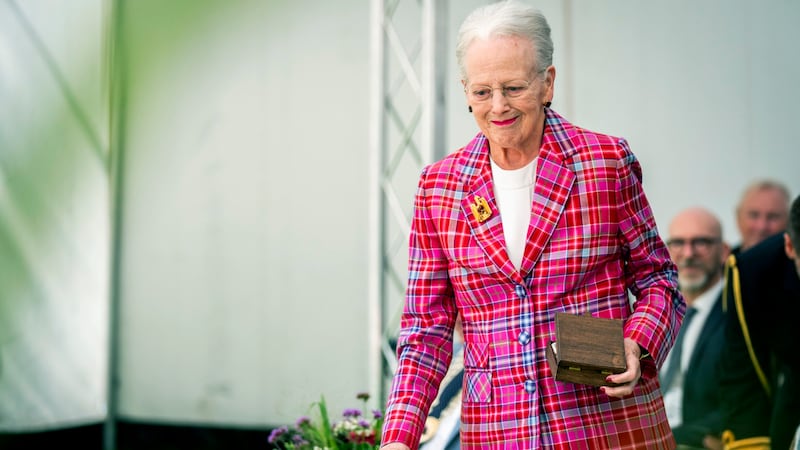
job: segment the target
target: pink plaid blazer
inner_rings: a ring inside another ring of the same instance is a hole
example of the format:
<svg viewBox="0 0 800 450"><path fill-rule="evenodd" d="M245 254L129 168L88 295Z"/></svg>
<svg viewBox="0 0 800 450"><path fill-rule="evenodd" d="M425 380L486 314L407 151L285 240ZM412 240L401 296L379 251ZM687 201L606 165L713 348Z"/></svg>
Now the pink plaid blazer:
<svg viewBox="0 0 800 450"><path fill-rule="evenodd" d="M686 306L677 289L677 272L660 237L641 183L641 168L625 140L580 129L548 109L537 169L528 240L519 272L507 256L499 211L494 198L487 140L481 133L463 149L423 169L416 196L409 252L409 277L398 345L399 363L388 402L382 442L402 442L416 449L428 410L451 359L453 326L458 311L462 314L465 348L461 441L463 449L670 449L676 446L665 415L656 373L673 343ZM599 388L553 381L546 361L545 346L555 338L554 317L557 311L625 320L624 332L653 356L642 361L643 374L633 394L623 399L607 397ZM481 223L471 211L477 195L487 200L492 215ZM630 304L628 289L637 299Z"/></svg>

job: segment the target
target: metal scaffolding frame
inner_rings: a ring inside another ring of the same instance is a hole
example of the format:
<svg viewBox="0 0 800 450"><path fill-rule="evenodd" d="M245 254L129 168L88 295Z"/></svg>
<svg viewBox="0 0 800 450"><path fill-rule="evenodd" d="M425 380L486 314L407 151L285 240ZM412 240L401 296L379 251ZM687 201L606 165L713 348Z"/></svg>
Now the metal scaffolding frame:
<svg viewBox="0 0 800 450"><path fill-rule="evenodd" d="M447 0L373 0L371 4L371 56L370 167L369 284L371 357L370 366L371 391L377 393L381 404L386 401L391 376L397 368L393 343L397 335L399 314L405 289L408 235L417 178L423 166L444 156L445 142L445 61L447 26Z"/></svg>

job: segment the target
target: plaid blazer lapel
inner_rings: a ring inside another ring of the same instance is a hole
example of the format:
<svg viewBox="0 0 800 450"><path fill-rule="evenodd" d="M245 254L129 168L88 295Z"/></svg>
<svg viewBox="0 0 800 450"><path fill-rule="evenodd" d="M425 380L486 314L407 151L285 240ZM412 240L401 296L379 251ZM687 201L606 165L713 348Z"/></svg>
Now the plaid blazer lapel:
<svg viewBox="0 0 800 450"><path fill-rule="evenodd" d="M548 122L545 128L545 136L539 157L536 175L536 180L532 203L531 221L528 230L527 243L520 271L525 274L531 270L540 257L552 234L564 210L576 177L575 173L564 163L564 157L574 151L570 144L566 131L555 118L548 117ZM547 136L548 131L551 135Z"/></svg>
<svg viewBox="0 0 800 450"><path fill-rule="evenodd" d="M488 160L488 148L485 143L478 140L474 149L464 166L464 174L473 174L465 179L466 194L461 200L461 207L463 215L478 243L489 260L511 279L518 283L523 280L514 267L508 256L499 209L495 198L492 180L491 167ZM475 209L480 209L482 205L489 208L488 215L481 216Z"/></svg>
<svg viewBox="0 0 800 450"><path fill-rule="evenodd" d="M548 159L541 160L532 202L531 222L528 231L527 243L522 266L522 272L526 273L531 270L541 255L555 228L563 211L576 175L564 166Z"/></svg>

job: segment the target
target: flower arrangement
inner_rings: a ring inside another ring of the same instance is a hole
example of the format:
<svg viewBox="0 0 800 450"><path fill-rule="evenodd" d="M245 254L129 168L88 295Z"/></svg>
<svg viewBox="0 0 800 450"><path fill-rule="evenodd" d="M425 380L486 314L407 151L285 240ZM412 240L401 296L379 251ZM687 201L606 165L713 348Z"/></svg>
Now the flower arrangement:
<svg viewBox="0 0 800 450"><path fill-rule="evenodd" d="M294 426L282 426L273 430L267 441L277 449L294 450L375 450L379 448L380 438L383 422L383 413L378 410L373 410L370 418L365 417L360 409L345 409L342 414L342 419L335 422L330 421L324 397L321 397L320 401L311 405L316 405L319 413L319 422L314 422L308 417L302 417L297 420ZM363 402L365 410L370 397L368 393L360 393L355 397Z"/></svg>

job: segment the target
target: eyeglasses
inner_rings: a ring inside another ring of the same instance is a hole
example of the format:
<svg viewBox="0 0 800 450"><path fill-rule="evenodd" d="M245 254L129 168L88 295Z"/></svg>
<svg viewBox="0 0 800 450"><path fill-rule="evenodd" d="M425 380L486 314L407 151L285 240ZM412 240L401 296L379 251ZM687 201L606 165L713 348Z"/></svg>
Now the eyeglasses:
<svg viewBox="0 0 800 450"><path fill-rule="evenodd" d="M709 237L697 237L692 239L677 238L669 239L666 244L670 251L676 251L684 248L688 244L695 252L704 252L710 250L711 247L721 242L721 238Z"/></svg>
<svg viewBox="0 0 800 450"><path fill-rule="evenodd" d="M497 88L484 85L470 85L466 91L471 100L475 102L484 102L491 99L495 90L500 90L505 98L513 99L514 98L519 98L528 93L531 84L529 81L519 80L514 80L506 83Z"/></svg>

